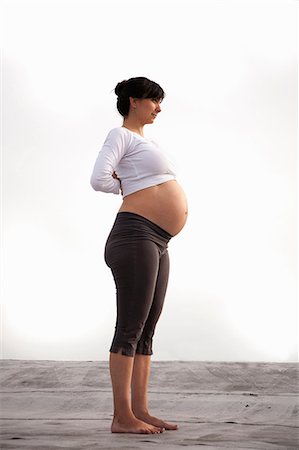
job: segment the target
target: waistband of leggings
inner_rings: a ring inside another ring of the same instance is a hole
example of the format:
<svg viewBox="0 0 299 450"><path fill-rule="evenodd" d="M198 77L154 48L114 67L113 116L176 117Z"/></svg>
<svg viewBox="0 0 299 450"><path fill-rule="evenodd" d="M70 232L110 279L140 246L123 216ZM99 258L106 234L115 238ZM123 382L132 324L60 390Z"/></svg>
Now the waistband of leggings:
<svg viewBox="0 0 299 450"><path fill-rule="evenodd" d="M120 221L130 219L134 219L144 224L146 224L151 227L152 230L155 231L166 239L169 240L174 236L172 235L155 223L141 215L135 213L124 211L120 211L122 212L118 212L116 217L116 221Z"/></svg>

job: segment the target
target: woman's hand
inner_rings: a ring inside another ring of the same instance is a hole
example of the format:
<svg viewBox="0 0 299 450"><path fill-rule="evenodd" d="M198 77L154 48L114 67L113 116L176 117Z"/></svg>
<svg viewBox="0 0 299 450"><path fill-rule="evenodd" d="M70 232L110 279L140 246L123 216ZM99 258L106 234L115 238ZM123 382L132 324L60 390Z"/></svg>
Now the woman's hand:
<svg viewBox="0 0 299 450"><path fill-rule="evenodd" d="M115 170L112 174L112 177L115 179L119 180L120 184L121 195L122 194L123 195L122 187L121 182L121 180L120 180L115 172Z"/></svg>

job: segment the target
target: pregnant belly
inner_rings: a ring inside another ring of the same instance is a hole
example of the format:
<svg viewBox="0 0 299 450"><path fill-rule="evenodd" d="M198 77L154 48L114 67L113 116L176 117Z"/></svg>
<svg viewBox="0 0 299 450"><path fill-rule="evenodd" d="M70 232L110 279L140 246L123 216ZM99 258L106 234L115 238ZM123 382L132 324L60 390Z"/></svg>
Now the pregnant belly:
<svg viewBox="0 0 299 450"><path fill-rule="evenodd" d="M172 180L167 182L138 191L127 196L124 199L119 212L124 211L132 212L141 215L155 223L172 235L173 237L180 232L186 223L188 211L188 207L186 197L183 190L176 180Z"/></svg>

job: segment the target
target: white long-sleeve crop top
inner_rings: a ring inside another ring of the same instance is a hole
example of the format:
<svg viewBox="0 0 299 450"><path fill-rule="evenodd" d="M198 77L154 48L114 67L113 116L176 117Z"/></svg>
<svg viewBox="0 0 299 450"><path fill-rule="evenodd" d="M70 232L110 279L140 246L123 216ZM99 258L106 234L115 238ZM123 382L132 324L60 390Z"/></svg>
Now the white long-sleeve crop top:
<svg viewBox="0 0 299 450"><path fill-rule="evenodd" d="M176 175L171 164L154 140L142 136L122 126L111 129L106 138L96 160L90 181L93 188L97 191L118 194L120 193L120 183L118 179L111 177L114 171L121 181L122 193L123 197L145 188L160 184L167 181L175 179Z"/></svg>

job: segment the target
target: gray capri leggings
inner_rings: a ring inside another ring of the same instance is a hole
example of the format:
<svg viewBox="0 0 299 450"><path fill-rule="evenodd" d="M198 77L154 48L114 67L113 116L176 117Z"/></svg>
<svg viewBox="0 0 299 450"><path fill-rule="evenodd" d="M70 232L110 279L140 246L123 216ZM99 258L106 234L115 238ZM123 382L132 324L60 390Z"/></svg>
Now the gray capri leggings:
<svg viewBox="0 0 299 450"><path fill-rule="evenodd" d="M115 331L110 351L117 354L121 348L122 355L133 356L137 354L152 355L152 341L156 325L162 310L168 282L169 270L168 242L173 237L169 233L151 221L138 214L127 212L119 212L106 242L104 255L105 261L112 272L116 287L117 315Z"/></svg>

